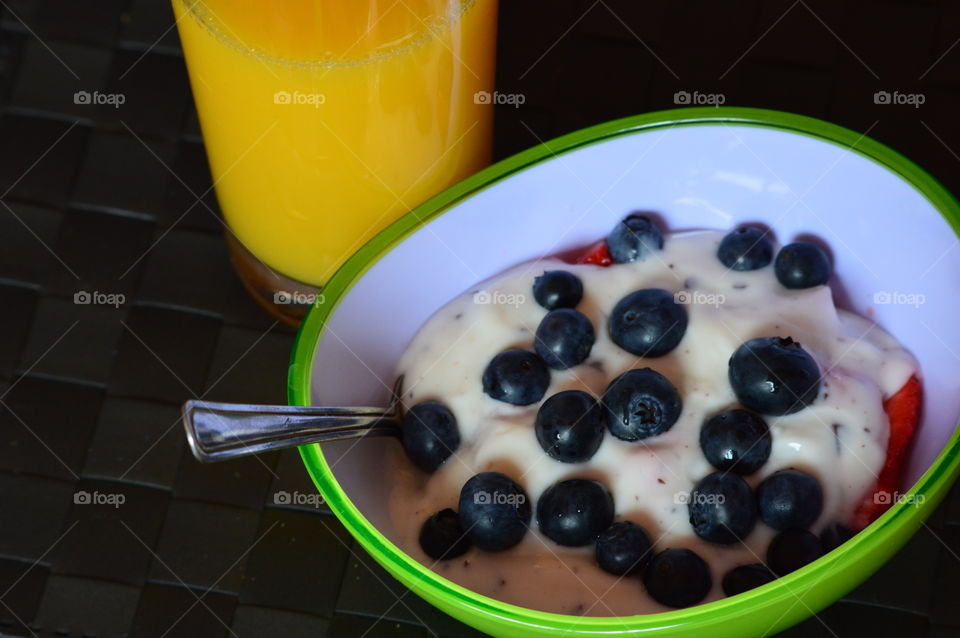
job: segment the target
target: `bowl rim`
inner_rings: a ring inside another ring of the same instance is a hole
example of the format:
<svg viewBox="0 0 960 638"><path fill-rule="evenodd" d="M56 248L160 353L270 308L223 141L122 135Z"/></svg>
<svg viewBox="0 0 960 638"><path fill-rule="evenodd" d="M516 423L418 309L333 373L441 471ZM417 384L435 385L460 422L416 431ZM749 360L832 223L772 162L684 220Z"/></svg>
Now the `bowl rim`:
<svg viewBox="0 0 960 638"><path fill-rule="evenodd" d="M373 557L442 601L518 626L568 630L571 634L637 632L671 626L692 630L736 617L756 605L774 605L816 585L830 572L897 542L902 528L922 522L944 496L960 472L960 428L956 428L940 454L906 494L864 532L818 560L774 582L741 595L687 608L658 613L616 617L576 616L540 611L507 603L476 593L447 579L416 561L384 536L360 513L333 475L318 443L299 447L304 465L334 514ZM361 247L330 279L298 330L291 356L288 378L288 400L291 405L309 405L313 359L326 322L355 283L378 260L427 221L441 215L458 202L530 166L580 148L637 132L680 126L728 124L768 128L812 137L854 152L895 173L921 193L960 236L960 204L946 188L911 160L867 135L811 117L781 111L742 107L693 107L653 112L627 117L588 127L540 144L498 162L439 193L396 220Z"/></svg>

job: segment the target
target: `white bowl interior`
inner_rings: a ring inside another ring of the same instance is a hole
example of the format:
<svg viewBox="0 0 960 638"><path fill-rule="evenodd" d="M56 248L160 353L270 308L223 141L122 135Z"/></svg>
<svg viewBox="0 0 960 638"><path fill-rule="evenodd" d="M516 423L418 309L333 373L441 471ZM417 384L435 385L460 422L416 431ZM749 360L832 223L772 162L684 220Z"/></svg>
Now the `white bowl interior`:
<svg viewBox="0 0 960 638"><path fill-rule="evenodd" d="M952 433L960 415L960 377L957 373L960 333L953 325L960 312L960 254L954 232L933 206L912 186L888 169L856 153L820 139L772 128L726 124L700 124L636 132L575 150L523 170L466 199L421 228L378 261L342 299L318 345L312 373L312 401L319 405L385 405L396 363L411 338L428 317L455 296L483 280L521 262L583 246L605 236L616 221L632 210L655 211L670 229L727 228L746 221L768 225L782 244L806 234L821 239L832 252L837 276L834 291L844 307L874 319L909 348L921 362L925 387L924 419L908 466L907 479L911 485L930 465ZM391 536L381 469L389 441L324 445L324 450L337 478L355 504L379 530Z"/></svg>

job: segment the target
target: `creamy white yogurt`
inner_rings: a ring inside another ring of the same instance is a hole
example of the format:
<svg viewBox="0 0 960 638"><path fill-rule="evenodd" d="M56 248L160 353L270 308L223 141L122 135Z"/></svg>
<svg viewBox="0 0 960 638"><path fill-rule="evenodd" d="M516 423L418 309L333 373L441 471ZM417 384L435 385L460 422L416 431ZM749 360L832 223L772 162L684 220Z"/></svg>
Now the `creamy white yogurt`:
<svg viewBox="0 0 960 638"><path fill-rule="evenodd" d="M430 398L444 402L456 416L462 443L457 453L429 477L412 466L399 447L390 467L392 516L400 546L413 557L458 584L503 601L545 611L601 616L633 614L667 610L647 596L638 576L619 578L603 572L594 562L593 548L563 548L537 532L535 521L521 544L500 554L472 550L460 558L437 562L424 555L417 540L423 520L442 508L456 508L461 487L472 475L489 470L502 471L523 486L535 511L536 498L553 483L576 476L600 479L613 494L617 519L633 520L648 530L657 552L674 546L693 549L710 565L714 585L707 600L723 597L720 580L735 565L762 562L774 531L760 521L742 545L716 546L694 536L684 499L697 481L713 471L697 443L701 424L713 414L738 405L727 376L729 356L746 340L767 336L793 337L815 358L825 375L814 404L792 415L766 418L773 439L769 461L746 481L753 487L776 470L793 467L817 476L824 490L824 506L813 532L834 521L849 523L856 506L873 485L884 462L889 426L881 401L898 390L918 368L914 358L884 331L864 318L836 309L828 286L788 291L777 282L772 266L749 272L728 271L715 256L723 231L698 231L666 235L663 251L635 263L601 267L544 260L516 267L456 298L427 321L403 355L396 371L405 375L404 403L408 406ZM586 463L566 464L548 457L536 440L533 423L540 403L519 407L496 401L482 392L481 376L492 356L512 346L532 349L535 330L547 311L533 300L534 277L553 269L569 270L582 279L585 296L576 308L592 321L598 338L587 361L567 371L553 371L546 398L561 390L580 389L599 397L612 379L628 369L650 367L665 375L679 389L684 404L680 418L667 433L639 442L625 442L606 433L597 454ZM608 314L620 299L635 290L654 287L683 294L690 322L682 341L671 353L654 359L636 357L613 344L607 330Z"/></svg>

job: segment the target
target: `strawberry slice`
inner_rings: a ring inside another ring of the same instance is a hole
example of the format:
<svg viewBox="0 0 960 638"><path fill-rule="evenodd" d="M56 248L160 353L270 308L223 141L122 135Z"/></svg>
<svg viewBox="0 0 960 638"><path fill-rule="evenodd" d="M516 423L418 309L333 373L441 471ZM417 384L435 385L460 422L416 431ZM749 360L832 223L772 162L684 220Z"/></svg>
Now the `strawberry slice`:
<svg viewBox="0 0 960 638"><path fill-rule="evenodd" d="M601 240L589 248L582 256L577 259L575 263L582 264L593 264L605 267L612 264L613 260L608 250L606 240Z"/></svg>
<svg viewBox="0 0 960 638"><path fill-rule="evenodd" d="M887 455L886 460L873 490L867 494L855 513L852 527L854 531L859 531L874 521L892 505L901 484L901 477L909 446L919 422L922 394L920 379L914 375L893 395L884 402L884 409L888 416L890 427ZM879 493L885 493L885 498L876 498Z"/></svg>

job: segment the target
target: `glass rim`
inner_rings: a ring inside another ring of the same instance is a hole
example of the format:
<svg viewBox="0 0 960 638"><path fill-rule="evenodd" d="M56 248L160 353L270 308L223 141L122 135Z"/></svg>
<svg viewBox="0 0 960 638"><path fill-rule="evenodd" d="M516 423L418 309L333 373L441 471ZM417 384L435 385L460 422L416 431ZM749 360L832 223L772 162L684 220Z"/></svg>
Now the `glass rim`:
<svg viewBox="0 0 960 638"><path fill-rule="evenodd" d="M328 70L363 66L406 54L424 46L457 23L473 6L478 0L459 0L459 7L455 15L448 16L429 24L421 19L422 27L414 38L373 52L366 56L354 58L342 58L334 56L312 60L300 60L272 55L259 51L243 42L235 33L229 34L224 32L221 19L212 12L203 0L171 0L182 6L184 12L197 22L199 27L224 44L244 55L250 56L269 64L306 69L324 69Z"/></svg>

